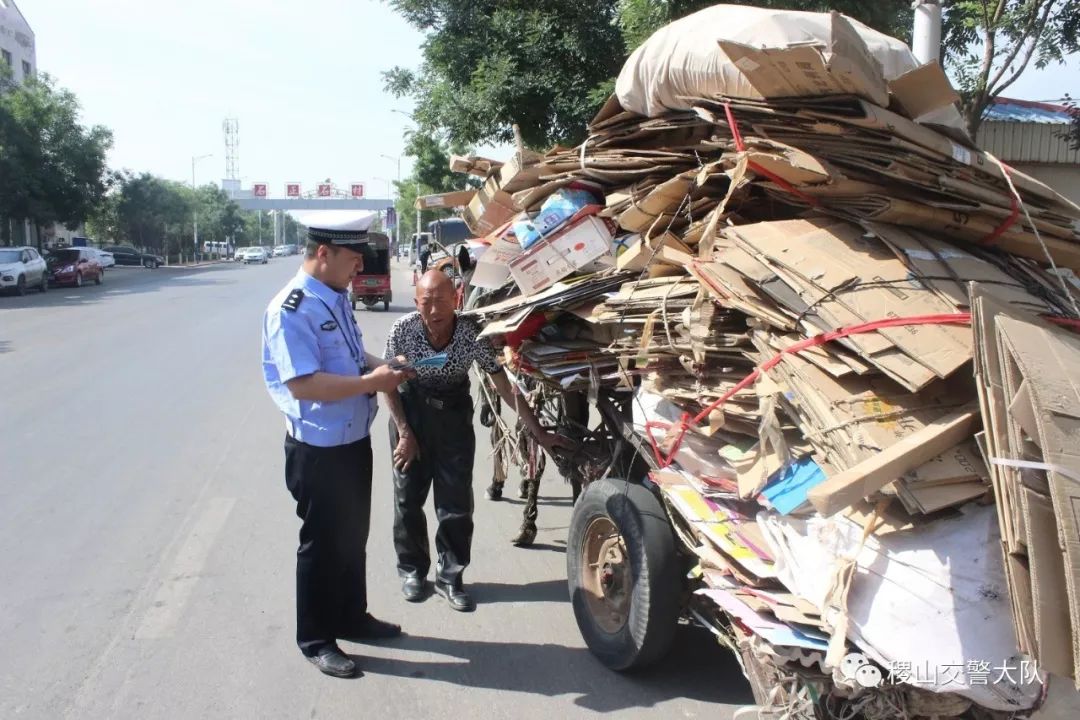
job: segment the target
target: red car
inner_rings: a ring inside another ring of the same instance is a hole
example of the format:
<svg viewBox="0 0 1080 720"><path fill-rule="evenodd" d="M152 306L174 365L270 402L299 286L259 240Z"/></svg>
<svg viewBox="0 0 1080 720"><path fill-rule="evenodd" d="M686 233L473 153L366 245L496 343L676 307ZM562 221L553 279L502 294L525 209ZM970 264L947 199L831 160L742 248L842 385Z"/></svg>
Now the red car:
<svg viewBox="0 0 1080 720"><path fill-rule="evenodd" d="M104 271L96 256L84 248L73 247L53 250L46 256L46 261L50 284L57 285L71 285L79 288L86 282L92 281L100 286L104 278Z"/></svg>

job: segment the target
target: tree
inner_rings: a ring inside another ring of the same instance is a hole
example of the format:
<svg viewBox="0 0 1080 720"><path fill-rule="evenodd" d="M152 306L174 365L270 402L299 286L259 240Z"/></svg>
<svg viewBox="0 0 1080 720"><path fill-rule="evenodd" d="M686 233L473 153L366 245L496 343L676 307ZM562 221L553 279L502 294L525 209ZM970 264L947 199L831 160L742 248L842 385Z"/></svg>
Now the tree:
<svg viewBox="0 0 1080 720"><path fill-rule="evenodd" d="M464 174L452 172L449 168L451 150L448 144L435 135L418 131L407 133L404 154L415 158L412 174L394 185L398 193L395 208L399 221L402 225L401 237L405 238L415 233L415 201L417 197L417 183L419 182L421 195L442 193L469 188L469 181ZM421 224L452 215L451 210L422 210ZM454 148L459 155L465 151L461 148Z"/></svg>
<svg viewBox="0 0 1080 720"><path fill-rule="evenodd" d="M410 97L417 103L414 115L425 132L443 131L450 142L468 145L511 142L513 124L519 124L525 144L542 149L556 143L576 144L584 138L587 124L609 94L629 51L664 23L715 3L705 0L550 0L543 2L516 0L390 0L390 5L425 35L422 66L417 70L396 67L383 74L387 90L397 97ZM794 9L817 10L838 9L882 31L907 33L912 18L908 0L753 0L752 4Z"/></svg>
<svg viewBox="0 0 1080 720"><path fill-rule="evenodd" d="M962 99L962 110L970 136L975 137L987 108L1033 64L1039 69L1063 61L1065 56L1080 50L1080 0L947 0L944 4L944 42L947 64L955 80Z"/></svg>
<svg viewBox="0 0 1080 720"><path fill-rule="evenodd" d="M617 23L616 3L605 0L550 0L541 3L524 0L390 0L390 5L412 25L428 34L423 44L423 65L417 70L396 67L384 74L387 89L397 97L411 97L417 101L415 116L423 131L443 130L451 143L467 145L509 141L513 138L511 126L517 122L528 145L542 147L558 142L574 143L582 139L585 126L597 108L595 90L616 74L625 56L625 47Z"/></svg>
<svg viewBox="0 0 1080 720"><path fill-rule="evenodd" d="M72 92L56 88L49 75L41 74L13 86L9 75L0 88L0 216L29 219L36 225L59 223L72 226L81 224L92 212L106 192L106 154L112 143L111 131L99 125L84 127L79 121L79 102ZM8 223L0 223L0 232L5 243L9 241Z"/></svg>

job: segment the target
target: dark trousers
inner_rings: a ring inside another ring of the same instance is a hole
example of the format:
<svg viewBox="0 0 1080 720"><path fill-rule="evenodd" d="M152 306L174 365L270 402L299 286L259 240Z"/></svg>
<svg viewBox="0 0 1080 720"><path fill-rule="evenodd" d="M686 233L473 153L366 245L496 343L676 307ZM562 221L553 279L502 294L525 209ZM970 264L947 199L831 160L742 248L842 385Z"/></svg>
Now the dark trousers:
<svg viewBox="0 0 1080 720"><path fill-rule="evenodd" d="M285 471L287 487L297 503L296 513L302 522L297 553L296 579L297 642L304 655L312 656L359 625L367 613L366 576L366 543L369 536L372 475L372 454L370 437L348 445L332 447L316 447L285 437Z"/></svg>
<svg viewBox="0 0 1080 720"><path fill-rule="evenodd" d="M435 407L424 398L405 392L402 397L407 420L418 442L421 454L404 473L394 469L395 504L394 539L399 575L426 577L431 565L431 560L426 519L423 509L430 490L434 487L434 503L438 526L435 539L437 556L436 579L454 586L460 585L463 572L470 562L474 504L472 482L475 448L475 438L472 422L473 410L471 398L467 395L445 400L442 408ZM396 428L391 421L390 432L391 446L395 447L398 440Z"/></svg>

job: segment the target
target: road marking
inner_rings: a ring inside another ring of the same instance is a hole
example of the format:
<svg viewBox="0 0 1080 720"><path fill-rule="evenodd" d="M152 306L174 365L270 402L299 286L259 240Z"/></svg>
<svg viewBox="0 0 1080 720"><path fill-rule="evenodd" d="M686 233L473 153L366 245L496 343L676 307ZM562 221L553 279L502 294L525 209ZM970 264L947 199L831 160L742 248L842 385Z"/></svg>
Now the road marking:
<svg viewBox="0 0 1080 720"><path fill-rule="evenodd" d="M212 498L181 547L165 579L159 588L149 609L135 634L135 639L158 639L170 636L186 605L195 586L201 577L210 551L218 534L224 525L235 503L235 498Z"/></svg>

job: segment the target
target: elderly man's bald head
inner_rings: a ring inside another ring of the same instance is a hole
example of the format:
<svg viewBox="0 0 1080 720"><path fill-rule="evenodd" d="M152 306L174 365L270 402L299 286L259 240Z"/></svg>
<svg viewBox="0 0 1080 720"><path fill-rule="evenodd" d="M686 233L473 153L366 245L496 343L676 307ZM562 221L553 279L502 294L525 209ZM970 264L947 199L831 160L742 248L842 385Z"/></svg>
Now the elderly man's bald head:
<svg viewBox="0 0 1080 720"><path fill-rule="evenodd" d="M454 293L454 286L452 280L444 271L432 269L423 274L416 284L416 295L418 299L422 293L427 294L431 294Z"/></svg>

